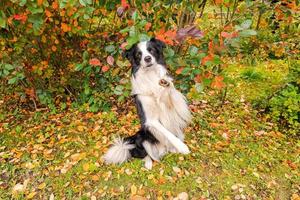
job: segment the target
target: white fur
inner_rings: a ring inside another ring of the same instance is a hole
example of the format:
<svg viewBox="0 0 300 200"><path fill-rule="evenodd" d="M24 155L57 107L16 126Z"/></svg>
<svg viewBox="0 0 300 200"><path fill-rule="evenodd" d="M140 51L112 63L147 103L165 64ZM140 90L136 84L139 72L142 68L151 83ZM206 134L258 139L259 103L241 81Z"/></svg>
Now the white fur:
<svg viewBox="0 0 300 200"><path fill-rule="evenodd" d="M134 148L134 145L130 144L122 139L120 138L119 138L115 140L113 146L111 146L103 158L107 164L119 164L124 162L131 158L131 154L130 154L129 150Z"/></svg>
<svg viewBox="0 0 300 200"><path fill-rule="evenodd" d="M148 170L152 169L153 164L152 160L150 156L146 156L144 159L145 163L145 168L150 169Z"/></svg>
<svg viewBox="0 0 300 200"><path fill-rule="evenodd" d="M132 94L137 95L142 104L146 120L146 125L152 133L159 141L159 142L165 146L165 151L167 151L175 148L179 153L187 154L190 152L187 146L183 143L184 137L183 130L191 118L190 112L184 96L178 91L177 91L172 82L172 78L168 76L166 68L163 65L155 64L150 67L144 68L140 68L132 78L131 80L132 84ZM152 151L148 144L144 147L151 158L155 160L159 159L160 155L154 155L157 148L155 145L151 145ZM158 84L161 79L167 80L170 84L167 88Z"/></svg>

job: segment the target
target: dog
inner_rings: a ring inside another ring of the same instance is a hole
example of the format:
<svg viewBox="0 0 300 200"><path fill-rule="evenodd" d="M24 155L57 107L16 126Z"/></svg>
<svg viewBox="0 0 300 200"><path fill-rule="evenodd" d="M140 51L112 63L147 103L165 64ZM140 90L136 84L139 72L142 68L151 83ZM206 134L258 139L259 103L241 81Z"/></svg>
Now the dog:
<svg viewBox="0 0 300 200"><path fill-rule="evenodd" d="M137 111L141 124L140 130L134 135L123 139L119 138L115 140L114 144L110 147L104 157L104 161L108 164L117 164L122 163L132 158L139 158L144 159L146 168L151 169L154 161L159 161L167 152L176 153L188 154L190 151L188 147L184 142L184 136L183 129L187 126L191 119L191 114L185 97L174 86L172 77L169 75L163 55L163 50L166 46L164 42L154 38L147 41L139 42L124 52L124 56L130 61L132 68L131 82L132 86L132 95L134 99Z"/></svg>

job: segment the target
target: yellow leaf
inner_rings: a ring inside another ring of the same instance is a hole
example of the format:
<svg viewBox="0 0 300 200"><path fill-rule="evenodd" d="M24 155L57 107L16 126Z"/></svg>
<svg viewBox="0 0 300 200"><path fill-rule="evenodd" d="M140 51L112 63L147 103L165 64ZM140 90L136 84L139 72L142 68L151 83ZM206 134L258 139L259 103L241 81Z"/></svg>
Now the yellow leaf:
<svg viewBox="0 0 300 200"><path fill-rule="evenodd" d="M47 42L47 40L45 36L43 35L41 39L42 42L45 43Z"/></svg>
<svg viewBox="0 0 300 200"><path fill-rule="evenodd" d="M27 195L27 199L31 199L35 196L37 192L32 192Z"/></svg>
<svg viewBox="0 0 300 200"><path fill-rule="evenodd" d="M131 188L131 195L136 195L137 191L137 187L134 185L132 185Z"/></svg>
<svg viewBox="0 0 300 200"><path fill-rule="evenodd" d="M42 190L43 189L45 188L46 184L47 183L41 183L38 187L38 189Z"/></svg>
<svg viewBox="0 0 300 200"><path fill-rule="evenodd" d="M78 131L83 132L85 128L84 126L79 126L77 127Z"/></svg>
<svg viewBox="0 0 300 200"><path fill-rule="evenodd" d="M89 167L90 167L89 163L85 163L83 166L83 170L85 171L89 171Z"/></svg>

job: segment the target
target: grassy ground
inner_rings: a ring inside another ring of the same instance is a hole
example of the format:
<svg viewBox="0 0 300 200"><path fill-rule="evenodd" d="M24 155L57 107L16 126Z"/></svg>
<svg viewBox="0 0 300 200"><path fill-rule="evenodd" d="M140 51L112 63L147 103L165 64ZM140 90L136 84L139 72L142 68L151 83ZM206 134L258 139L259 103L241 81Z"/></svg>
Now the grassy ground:
<svg viewBox="0 0 300 200"><path fill-rule="evenodd" d="M271 90L283 81L286 71L286 64L280 61L275 62L263 63L254 68L232 65L225 71L234 82L229 87L226 101L222 105L209 93L204 94L202 100L191 105L194 116L193 124L186 130L186 142L193 153L186 155L169 154L159 163L155 163L153 170L149 171L143 168L143 163L140 159L117 166L108 166L103 164L101 157L109 145L113 137L117 135L126 136L134 133L140 127L133 104L122 113L118 113L116 108L106 113L81 113L75 110L57 114L50 114L45 112L25 113L1 113L2 122L0 128L0 199L30 199L129 199L170 199L187 193L190 199L299 199L300 184L299 161L299 141L289 139L275 129L273 124L267 122L265 118L252 109L250 103L260 98L263 93ZM254 69L260 73L259 78L250 78L252 73L245 75L245 71Z"/></svg>

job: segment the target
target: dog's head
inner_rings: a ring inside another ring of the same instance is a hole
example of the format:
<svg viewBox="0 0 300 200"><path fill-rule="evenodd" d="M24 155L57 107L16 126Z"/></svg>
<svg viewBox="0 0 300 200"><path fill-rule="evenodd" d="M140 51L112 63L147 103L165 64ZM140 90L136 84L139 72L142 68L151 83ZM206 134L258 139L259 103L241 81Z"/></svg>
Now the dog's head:
<svg viewBox="0 0 300 200"><path fill-rule="evenodd" d="M124 51L124 56L130 61L133 68L133 73L139 69L140 68L148 68L156 64L161 64L165 65L165 63L163 55L163 48L165 48L165 44L161 41L157 39L153 38L151 40L147 41L141 42L132 46L128 51L127 49L125 53Z"/></svg>

